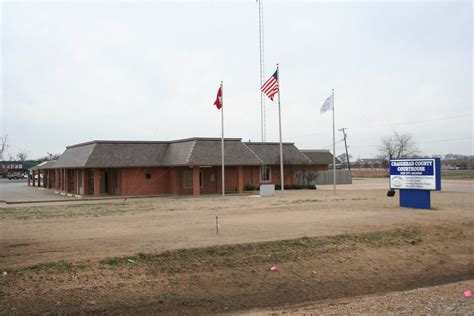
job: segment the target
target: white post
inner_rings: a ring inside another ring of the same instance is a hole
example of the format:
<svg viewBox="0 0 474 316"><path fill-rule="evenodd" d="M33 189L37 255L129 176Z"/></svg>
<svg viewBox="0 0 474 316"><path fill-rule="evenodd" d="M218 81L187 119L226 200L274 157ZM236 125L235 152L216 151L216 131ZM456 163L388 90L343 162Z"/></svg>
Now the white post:
<svg viewBox="0 0 474 316"><path fill-rule="evenodd" d="M225 176L224 155L224 112L223 91L223 81L221 81L221 106L222 104L221 111L221 138L221 154L222 182L222 197L226 196L225 195Z"/></svg>
<svg viewBox="0 0 474 316"><path fill-rule="evenodd" d="M333 190L335 194L336 192L336 161L335 142L335 127L334 100L334 89L332 89L332 103L333 121Z"/></svg>
<svg viewBox="0 0 474 316"><path fill-rule="evenodd" d="M280 97L281 93L280 82L279 77L280 79L279 68L279 64L277 64L277 76L278 83L277 81L278 87L278 101L279 121L279 129L280 149L280 169L281 187L281 191L284 192L284 177L283 160L283 156L282 137L281 116Z"/></svg>

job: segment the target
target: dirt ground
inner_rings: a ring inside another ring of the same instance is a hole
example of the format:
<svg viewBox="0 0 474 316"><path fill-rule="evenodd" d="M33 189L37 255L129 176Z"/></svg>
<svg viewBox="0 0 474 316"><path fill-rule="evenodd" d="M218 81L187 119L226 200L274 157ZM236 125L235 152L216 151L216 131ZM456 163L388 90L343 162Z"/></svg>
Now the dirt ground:
<svg viewBox="0 0 474 316"><path fill-rule="evenodd" d="M304 306L292 307L285 309L280 309L254 310L244 313L237 313L240 315L253 315L257 316L270 315L333 315L366 314L376 315L386 314L407 315L474 315L474 299L464 297L464 292L468 289L474 289L474 280L468 281L451 283L443 285L423 288L417 288L412 290L391 292L385 294L361 296L346 298L325 300L311 304L304 304Z"/></svg>
<svg viewBox="0 0 474 316"><path fill-rule="evenodd" d="M50 204L31 207L20 207L0 208L0 267L19 267L50 261L96 259L114 256L132 255L141 252L158 252L172 249L296 238L306 236L320 236L358 232L377 231L409 224L436 224L474 219L474 214L471 210L474 204L473 195L464 193L432 192L432 205L434 209L430 211L399 208L398 197L388 198L385 190L365 190L339 191L335 196L330 190L286 191L284 197L261 198L253 196L238 196L228 197L223 200L219 197L187 198L164 198L128 200L126 206L119 200L104 203L59 205ZM219 216L220 234L216 235L216 216Z"/></svg>
<svg viewBox="0 0 474 316"><path fill-rule="evenodd" d="M287 306L399 291L474 279L474 203L472 193L432 192L432 210L399 209L398 198L387 198L384 190L341 190L335 195L329 190L311 191L288 191L283 195L263 199L255 196L228 196L223 201L220 197L136 199L123 204L118 200L99 203L0 208L0 269L8 274L0 277L0 312L13 313L79 312L84 313L141 313L190 314L240 312L254 309ZM463 313L469 311L473 304L459 307ZM278 265L278 272L269 271L271 264ZM216 234L216 216L219 216L219 234Z"/></svg>

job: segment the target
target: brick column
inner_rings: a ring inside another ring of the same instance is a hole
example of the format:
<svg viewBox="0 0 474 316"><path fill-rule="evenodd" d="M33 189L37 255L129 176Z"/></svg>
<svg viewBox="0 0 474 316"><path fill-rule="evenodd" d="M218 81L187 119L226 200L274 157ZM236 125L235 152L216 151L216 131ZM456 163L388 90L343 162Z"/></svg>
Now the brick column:
<svg viewBox="0 0 474 316"><path fill-rule="evenodd" d="M169 171L169 192L172 194L176 194L178 193L178 189L177 187L178 181L177 176L178 178L178 173L176 168L171 167Z"/></svg>
<svg viewBox="0 0 474 316"><path fill-rule="evenodd" d="M215 167L215 171L216 177L215 175L216 188L216 192L219 194L223 193L222 192L222 169L219 165L219 167Z"/></svg>
<svg viewBox="0 0 474 316"><path fill-rule="evenodd" d="M100 170L101 169L98 168L94 169L94 196L100 196Z"/></svg>
<svg viewBox="0 0 474 316"><path fill-rule="evenodd" d="M27 178L27 185L30 186L31 186L31 181L30 176L27 172L28 177Z"/></svg>
<svg viewBox="0 0 474 316"><path fill-rule="evenodd" d="M67 194L68 192L68 174L67 169L63 169L63 173L64 183L63 188L64 186L64 190Z"/></svg>
<svg viewBox="0 0 474 316"><path fill-rule="evenodd" d="M63 169L59 169L59 190L62 191L63 191L63 181L64 183Z"/></svg>
<svg viewBox="0 0 474 316"><path fill-rule="evenodd" d="M244 171L243 166L238 166L238 188L237 192L239 193L243 193L244 191Z"/></svg>
<svg viewBox="0 0 474 316"><path fill-rule="evenodd" d="M54 185L55 183L55 189L59 189L59 182L60 184L59 177L59 170L57 169L54 170L55 174L55 180Z"/></svg>
<svg viewBox="0 0 474 316"><path fill-rule="evenodd" d="M199 196L200 194L200 167L198 166L194 166L193 169L193 195L195 196Z"/></svg>
<svg viewBox="0 0 474 316"><path fill-rule="evenodd" d="M75 194L80 194L80 189L79 182L80 174L79 176L80 171L81 170L77 169L75 171L75 185L76 183L75 188L76 186L75 190Z"/></svg>
<svg viewBox="0 0 474 316"><path fill-rule="evenodd" d="M88 176L89 170L87 169L82 169L82 180L83 188L82 192L79 193L82 195L86 195L86 194L88 191Z"/></svg>
<svg viewBox="0 0 474 316"><path fill-rule="evenodd" d="M35 185L35 181L36 183L35 178L35 172L36 174L35 170L32 170L32 185L34 188Z"/></svg>
<svg viewBox="0 0 474 316"><path fill-rule="evenodd" d="M47 188L47 187L49 180L48 173L48 169L44 169L46 170L43 170L43 188Z"/></svg>

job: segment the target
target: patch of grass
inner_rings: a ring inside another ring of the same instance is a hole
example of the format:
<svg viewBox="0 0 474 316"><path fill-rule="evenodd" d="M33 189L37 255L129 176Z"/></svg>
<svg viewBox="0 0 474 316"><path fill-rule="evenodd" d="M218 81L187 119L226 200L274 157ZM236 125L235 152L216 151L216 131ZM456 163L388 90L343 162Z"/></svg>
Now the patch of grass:
<svg viewBox="0 0 474 316"><path fill-rule="evenodd" d="M119 262L117 258L106 258L108 259L103 259L99 261L100 264L104 264L112 266L118 266Z"/></svg>
<svg viewBox="0 0 474 316"><path fill-rule="evenodd" d="M83 263L77 263L75 267L79 268L77 269L84 270L90 268L91 266L87 264Z"/></svg>
<svg viewBox="0 0 474 316"><path fill-rule="evenodd" d="M0 291L0 300L2 300L6 299L6 293L2 291Z"/></svg>
<svg viewBox="0 0 474 316"><path fill-rule="evenodd" d="M137 254L136 259L142 261L148 272L172 274L187 272L197 273L213 271L223 266L232 268L236 267L260 265L265 266L271 264L299 260L303 258L317 257L329 253L340 252L342 255L345 251L362 247L392 247L416 244L422 242L422 233L415 229L396 229L391 231L373 232L358 234L343 234L331 236L309 237L268 242L242 244L206 247L168 251L156 254L142 252ZM34 266L29 268L33 270L58 271L71 271L74 267L81 268L89 268L87 264L72 266L69 262L61 261L59 262L51 262ZM115 257L100 260L99 270L105 265L130 269L134 269L135 265L124 265L130 257L119 258Z"/></svg>
<svg viewBox="0 0 474 316"><path fill-rule="evenodd" d="M210 255L215 255L216 253L216 249L213 247L207 247L209 248L205 248L205 252Z"/></svg>
<svg viewBox="0 0 474 316"><path fill-rule="evenodd" d="M68 271L68 272L72 271L73 267L71 263L69 262L64 261L61 261L57 262L50 262L41 264L33 265L27 269L40 271L57 272L61 272Z"/></svg>
<svg viewBox="0 0 474 316"><path fill-rule="evenodd" d="M151 253L141 252L138 253L138 258L145 261L149 261L150 260L152 256Z"/></svg>

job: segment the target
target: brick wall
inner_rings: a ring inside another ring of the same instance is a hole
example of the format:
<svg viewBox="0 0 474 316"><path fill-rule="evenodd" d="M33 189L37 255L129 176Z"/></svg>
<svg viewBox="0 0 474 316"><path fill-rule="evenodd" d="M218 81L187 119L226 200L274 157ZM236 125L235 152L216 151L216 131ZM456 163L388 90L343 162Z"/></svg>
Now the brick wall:
<svg viewBox="0 0 474 316"><path fill-rule="evenodd" d="M169 168L124 168L117 170L122 174L120 175L121 181L121 195L143 195L166 194L170 194L169 181ZM151 175L149 179L144 176L147 174Z"/></svg>

